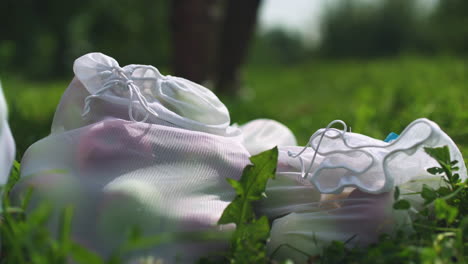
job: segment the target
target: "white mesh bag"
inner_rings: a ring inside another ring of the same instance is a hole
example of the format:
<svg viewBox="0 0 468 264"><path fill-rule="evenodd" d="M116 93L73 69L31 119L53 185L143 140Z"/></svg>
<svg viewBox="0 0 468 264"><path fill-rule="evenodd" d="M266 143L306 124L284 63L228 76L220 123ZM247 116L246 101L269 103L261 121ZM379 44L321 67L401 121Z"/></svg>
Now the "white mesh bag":
<svg viewBox="0 0 468 264"><path fill-rule="evenodd" d="M416 120L409 124L397 139L390 142L386 142L356 133L346 132L346 128L342 131L330 127L334 122L325 129L318 130L311 138L307 146L301 150L300 148L282 148L283 154L278 161L284 166L297 169L300 171L281 172L281 174L300 175L312 184L322 193L341 193L346 186L354 187L359 189L363 192L377 194L391 191L395 186L417 179L432 177L425 169L437 166L437 162L424 152L424 147L438 147L446 145L449 147L451 158L455 160L464 161L458 148L448 135L441 130L438 125L427 119L422 118ZM464 164L460 164L460 174L462 178L466 176L466 168Z"/></svg>
<svg viewBox="0 0 468 264"><path fill-rule="evenodd" d="M7 182L8 178L14 158L15 152L15 146L14 142L7 120L7 106L5 101L1 84L0 85L0 185L4 185Z"/></svg>
<svg viewBox="0 0 468 264"><path fill-rule="evenodd" d="M228 110L211 91L197 84L182 78L161 75L155 67L140 65L129 65L121 68L115 60L100 53L91 53L76 59L74 66L75 77L63 95L55 114L50 135L32 145L24 155L21 169L22 181L17 185L16 194L30 186L34 187L35 202L50 201L58 209L70 204L75 207L73 236L78 242L106 256L124 240L124 231L133 225L141 226L143 235L172 234L177 238L143 253L170 261L194 262L197 258L227 247L226 235L215 241L203 241L206 233L232 229L232 225L218 228L216 224L224 209L235 196L233 188L227 183L226 178L239 179L251 153L258 153L274 146L295 144L296 140L290 130L276 121L264 119L253 121L241 127L231 126ZM49 223L52 230L57 228L57 223Z"/></svg>
<svg viewBox="0 0 468 264"><path fill-rule="evenodd" d="M354 189L340 197L325 199L315 208L291 213L274 221L272 227L270 240L268 246L268 252L273 259L280 260L291 259L298 263L307 263L308 255L313 256L321 254L324 247L329 246L332 241L342 241L349 247L364 246L377 241L380 234L384 233L391 234L397 230L411 232L410 223L411 219L406 211L393 210L393 193L371 194L362 192L358 189Z"/></svg>
<svg viewBox="0 0 468 264"><path fill-rule="evenodd" d="M249 162L249 153L242 143L242 134L240 129L230 126L230 118L227 109L211 91L199 85L182 78L161 75L153 66L129 65L121 68L114 59L99 53L91 53L77 59L74 65L75 76L62 98L55 115L50 135L32 145L23 156L21 173L22 177L18 190L34 186L35 201L52 201L56 209L72 203L75 207L73 222L73 237L82 244L106 256L124 239L125 230L134 225L140 225L145 236L166 233L177 234L177 240L153 248L147 253L170 261L193 262L199 257L227 246L227 238L220 241L206 241L190 232L220 231L216 224L224 209L235 196L233 188L227 183L226 178L238 179ZM57 226L51 222L52 231Z"/></svg>
<svg viewBox="0 0 468 264"><path fill-rule="evenodd" d="M463 180L467 178L466 170L461 153L452 140L432 121L425 119L418 119L411 123L407 127L395 141L386 142L355 133L346 132L346 125L343 131L329 127L337 122L332 122L327 128L319 130L313 135L305 148L297 147L280 147L276 179L269 182L266 192L267 198L259 203L257 210L274 220L271 233L271 238L268 248L272 257L280 259L291 258L303 264L308 259L301 251L313 255L320 254L322 247L327 245L333 240L348 241L347 246L365 245L376 241L380 233L390 233L398 228L407 228L411 216L406 212L395 212L392 208L394 187L399 186L402 194L419 192L424 184L436 187L441 184L440 177L428 173L426 169L438 166L437 162L424 151L424 147L437 147L448 145L452 160L461 160L459 173ZM415 200L413 204L417 207L421 200Z"/></svg>

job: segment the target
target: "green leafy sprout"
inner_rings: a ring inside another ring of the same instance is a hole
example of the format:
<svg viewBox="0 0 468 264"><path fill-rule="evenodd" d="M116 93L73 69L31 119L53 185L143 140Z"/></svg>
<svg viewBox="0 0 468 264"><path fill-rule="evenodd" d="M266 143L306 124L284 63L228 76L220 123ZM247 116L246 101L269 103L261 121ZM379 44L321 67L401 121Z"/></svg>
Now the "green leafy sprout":
<svg viewBox="0 0 468 264"><path fill-rule="evenodd" d="M224 211L218 223L221 224L227 224L232 223L236 224L236 229L231 239L231 250L228 256L231 263L267 263L266 244L270 231L268 219L266 216L256 217L253 207L253 202L261 199L264 195L268 180L274 178L275 174L278 155L278 150L275 148L254 156L250 159L253 164L246 167L240 180L227 179L236 191L237 195Z"/></svg>

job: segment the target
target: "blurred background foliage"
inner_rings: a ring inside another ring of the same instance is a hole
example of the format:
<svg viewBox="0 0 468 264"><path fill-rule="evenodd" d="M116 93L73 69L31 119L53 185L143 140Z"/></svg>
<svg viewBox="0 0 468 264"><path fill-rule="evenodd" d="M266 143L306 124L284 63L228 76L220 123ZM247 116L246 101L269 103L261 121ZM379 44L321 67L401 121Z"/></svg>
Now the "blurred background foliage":
<svg viewBox="0 0 468 264"><path fill-rule="evenodd" d="M71 76L70 67L74 59L90 51L99 51L117 58L123 65L136 62L143 64L150 64L165 68L170 68L171 48L169 0L139 0L135 1L97 0L67 1L50 0L44 1L22 0L1 0L0 5L0 16L3 22L0 37L0 73L15 73L31 79L67 78ZM321 20L321 39L317 45L306 45L298 34L279 28L257 33L250 54L249 62L256 64L268 64L275 63L283 65L293 64L320 58L364 58L387 57L405 54L466 56L468 52L468 2L463 0L441 0L429 12L420 1L410 0L382 0L378 1L342 0L329 5Z"/></svg>
<svg viewBox="0 0 468 264"><path fill-rule="evenodd" d="M304 143L315 130L338 118L343 119L351 125L354 131L382 138L390 131L399 131L417 117L429 117L439 123L462 145L468 144L468 116L465 112L468 83L468 66L466 61L468 50L468 0L434 0L430 6L423 0L329 0L320 19L320 37L309 43L297 32L281 28L257 29L250 43L240 93L234 96L217 93L230 109L232 122L242 123L252 119L264 117L276 119L284 123L296 133L300 143ZM0 33L0 74L10 110L10 123L16 139L20 157L27 147L50 132L50 124L56 106L72 75L73 60L87 52L100 51L117 59L121 65L133 63L154 65L163 69L163 73L173 73L174 41L171 23L187 23L184 17L171 17L174 0L137 0L133 1L105 0L60 1L55 0L0 0L0 13L3 23ZM209 10L216 18L219 10ZM246 12L238 12L241 19ZM202 83L211 88L209 81Z"/></svg>
<svg viewBox="0 0 468 264"><path fill-rule="evenodd" d="M424 9L424 3L420 1L404 0L386 0L379 3L365 3L349 0L345 0L343 4L330 9L323 22L323 40L321 44L321 50L324 55L338 57L342 56L361 57L393 56L408 53L424 55L448 54L466 56L468 52L467 48L468 34L466 10L468 10L468 2L461 0L443 0L438 3L435 9L429 11Z"/></svg>
<svg viewBox="0 0 468 264"><path fill-rule="evenodd" d="M0 13L3 23L0 36L0 71L18 73L27 78L36 79L62 78L71 76L71 66L75 58L91 51L98 51L115 56L125 65L137 61L143 64L167 65L169 53L168 1L150 0L126 1L94 0L69 1L49 0L45 1L25 0L1 0L0 5Z"/></svg>

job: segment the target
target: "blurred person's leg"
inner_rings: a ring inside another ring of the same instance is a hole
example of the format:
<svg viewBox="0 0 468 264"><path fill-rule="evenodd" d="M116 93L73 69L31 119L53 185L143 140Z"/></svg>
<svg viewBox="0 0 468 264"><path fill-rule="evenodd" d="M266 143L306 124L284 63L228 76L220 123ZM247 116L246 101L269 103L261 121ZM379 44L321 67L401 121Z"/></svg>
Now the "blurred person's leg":
<svg viewBox="0 0 468 264"><path fill-rule="evenodd" d="M226 4L226 10L224 21L220 35L220 40L216 59L215 76L215 89L225 94L236 94L240 86L240 66L245 62L250 40L254 31L257 18L257 13L261 0L229 0Z"/></svg>
<svg viewBox="0 0 468 264"><path fill-rule="evenodd" d="M218 0L173 0L171 3L171 25L173 49L173 65L174 75L186 78L195 82L200 83L207 81L212 70L218 36L217 36L219 20L221 15L222 1Z"/></svg>

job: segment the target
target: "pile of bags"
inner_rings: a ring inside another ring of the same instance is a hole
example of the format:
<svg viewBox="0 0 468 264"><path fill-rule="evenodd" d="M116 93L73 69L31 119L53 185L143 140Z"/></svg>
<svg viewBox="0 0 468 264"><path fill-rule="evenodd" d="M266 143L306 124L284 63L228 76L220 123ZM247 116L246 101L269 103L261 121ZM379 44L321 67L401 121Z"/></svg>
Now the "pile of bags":
<svg viewBox="0 0 468 264"><path fill-rule="evenodd" d="M228 245L227 236L220 235L218 239L206 239L206 233L229 233L234 226L218 226L217 221L236 193L225 179L239 179L251 156L278 145L279 153L276 179L269 182L266 191L267 198L257 204L256 210L273 221L268 249L275 259L289 258L304 263L307 257L290 248L297 248L312 255L320 253L322 247L334 240L346 241L353 237L349 245L365 245L375 241L381 232L391 233L395 228L407 226L411 216L406 213L397 213L392 210L394 187L398 185L403 193L419 191L423 183L437 185L436 177L427 173L425 169L436 165L422 148L448 145L453 159L463 160L460 151L448 136L434 123L426 119L419 119L410 124L396 141L386 142L362 135L328 127L315 133L305 148L297 146L296 139L289 129L276 121L264 119L254 120L242 126L231 125L229 113L223 103L209 90L186 79L162 75L154 66L130 65L121 68L114 59L100 53L91 53L76 59L74 66L75 77L64 94L55 114L50 135L32 145L22 157L21 181L15 187L15 197L31 185L34 189L33 206L45 200L53 203L58 210L69 204L74 205L73 236L76 241L106 256L126 239L124 231L133 226L139 226L143 235L173 234L176 239L139 253L153 255L170 262L191 262L212 252L226 249ZM6 161L11 163L11 147L6 151L2 149L1 155L8 154ZM11 139L7 125L3 121L3 134ZM461 163L460 176L466 179L466 168ZM50 223L51 230L57 230L56 224ZM292 247L281 247L287 243Z"/></svg>

